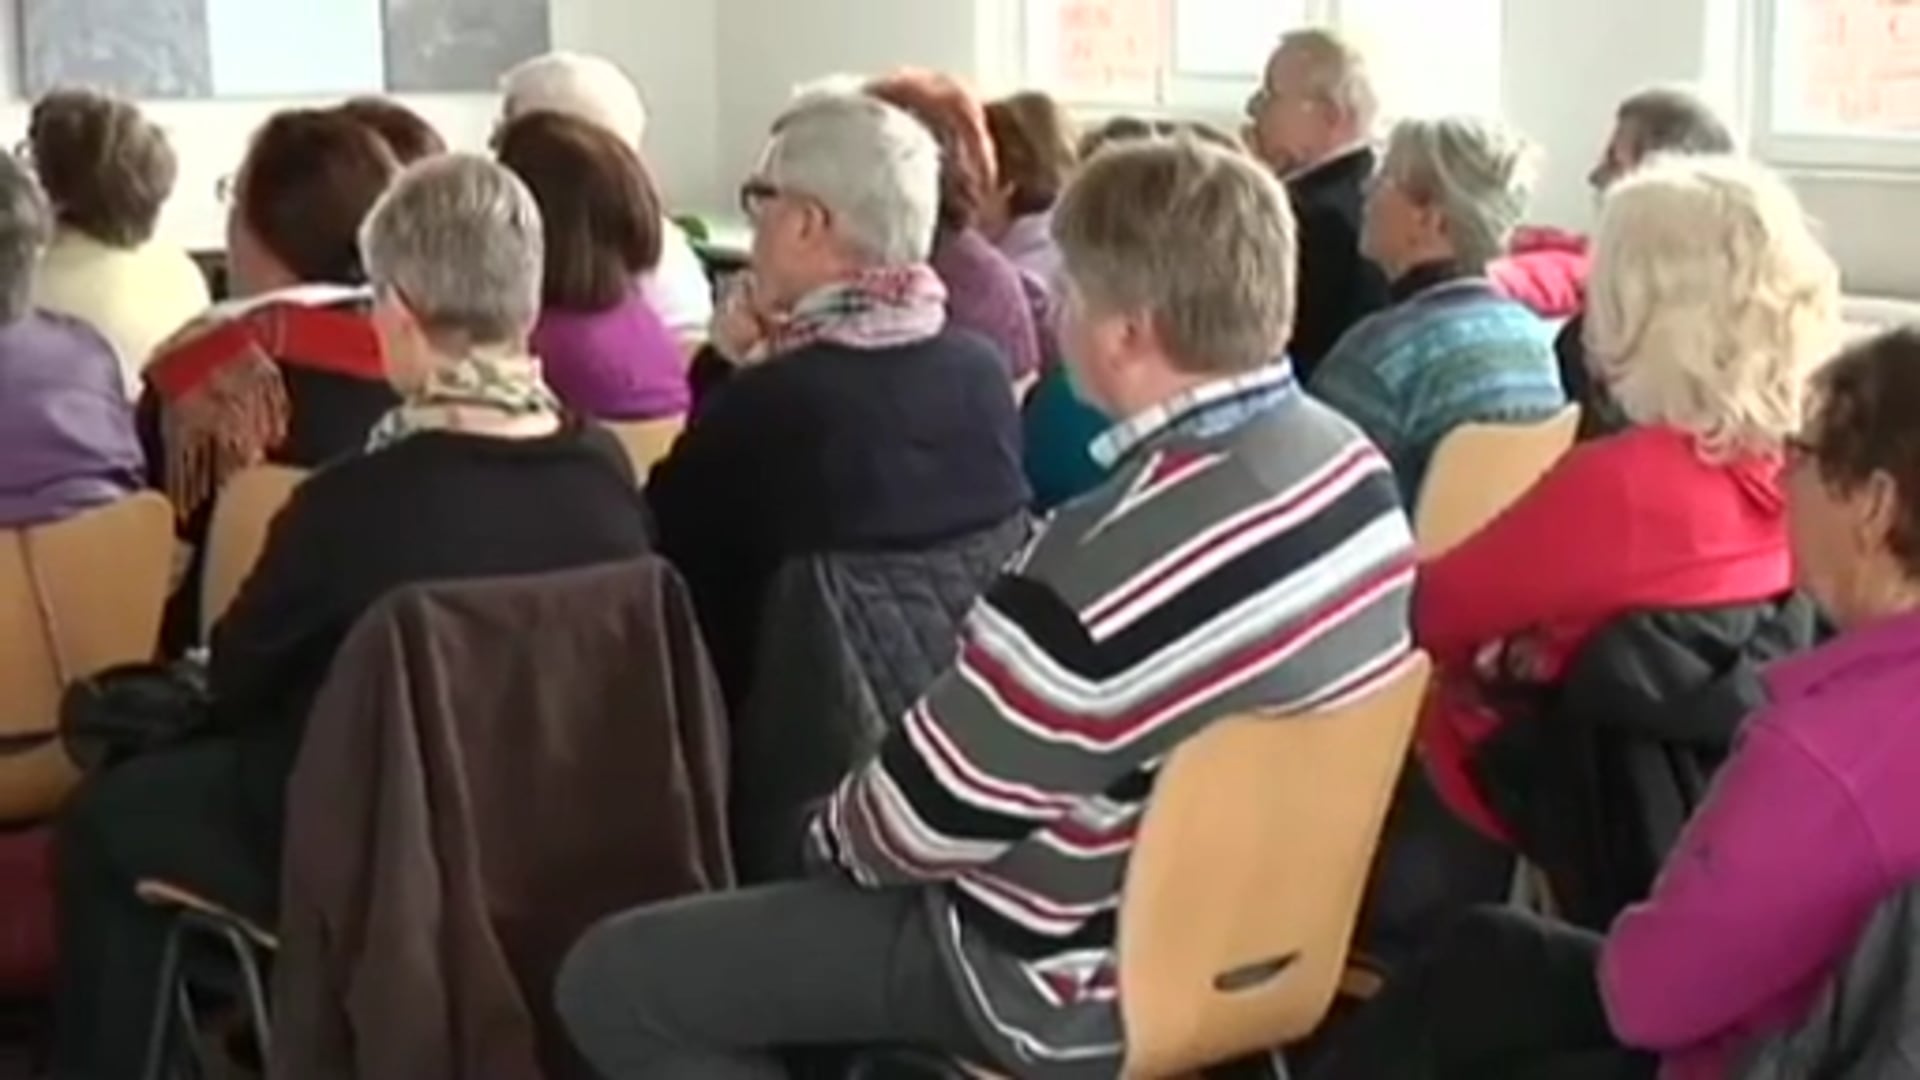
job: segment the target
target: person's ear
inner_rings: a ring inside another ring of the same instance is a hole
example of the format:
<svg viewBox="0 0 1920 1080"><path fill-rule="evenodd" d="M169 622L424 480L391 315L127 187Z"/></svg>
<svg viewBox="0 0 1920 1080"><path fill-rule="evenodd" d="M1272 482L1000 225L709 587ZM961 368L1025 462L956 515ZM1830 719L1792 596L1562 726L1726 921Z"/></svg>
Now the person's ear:
<svg viewBox="0 0 1920 1080"><path fill-rule="evenodd" d="M1853 500L1857 508L1855 518L1855 542L1859 551L1863 553L1879 552L1890 548L1900 509L1900 499L1895 480L1883 470L1876 470L1860 487Z"/></svg>

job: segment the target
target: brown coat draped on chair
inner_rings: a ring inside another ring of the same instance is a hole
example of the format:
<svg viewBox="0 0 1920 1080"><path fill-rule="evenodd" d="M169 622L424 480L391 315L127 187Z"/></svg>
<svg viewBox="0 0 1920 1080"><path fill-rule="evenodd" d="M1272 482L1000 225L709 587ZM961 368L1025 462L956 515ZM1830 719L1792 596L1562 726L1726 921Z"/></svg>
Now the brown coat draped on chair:
<svg viewBox="0 0 1920 1080"><path fill-rule="evenodd" d="M315 708L290 791L270 1076L286 1079L362 1077L368 1080L557 1080L586 1075L551 1011L551 982L568 947L598 918L633 905L727 886L724 715L684 587L663 561L650 559L562 574L406 589L374 607L344 644Z"/></svg>

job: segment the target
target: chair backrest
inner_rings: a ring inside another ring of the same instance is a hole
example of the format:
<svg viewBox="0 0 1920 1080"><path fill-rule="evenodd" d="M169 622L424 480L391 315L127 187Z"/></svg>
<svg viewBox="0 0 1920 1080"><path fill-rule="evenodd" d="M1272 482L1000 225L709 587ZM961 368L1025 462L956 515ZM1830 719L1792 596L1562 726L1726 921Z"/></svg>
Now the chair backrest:
<svg viewBox="0 0 1920 1080"><path fill-rule="evenodd" d="M1448 433L1435 449L1416 507L1415 532L1421 558L1434 558L1479 531L1527 491L1573 444L1579 424L1580 407L1569 406L1545 420L1527 424L1465 424Z"/></svg>
<svg viewBox="0 0 1920 1080"><path fill-rule="evenodd" d="M272 521L307 474L305 470L279 465L259 465L244 470L231 477L221 490L209 528L201 587L200 630L203 641L229 607L262 553Z"/></svg>
<svg viewBox="0 0 1920 1080"><path fill-rule="evenodd" d="M161 615L171 579L175 543L172 512L163 495L145 492L55 523L0 532L0 689L0 737L33 736L57 731L59 698L67 682L117 664L149 660L155 652Z"/></svg>
<svg viewBox="0 0 1920 1080"><path fill-rule="evenodd" d="M671 416L651 420L635 421L606 421L602 424L619 439L631 459L637 480L644 485L653 465L666 456L685 427L685 416Z"/></svg>
<svg viewBox="0 0 1920 1080"><path fill-rule="evenodd" d="M1431 669L1425 655L1414 654L1381 686L1349 704L1297 716L1252 715L1223 719L1179 747L1161 768L1130 863L1119 920L1120 995L1127 1038L1127 1077L1154 1078L1182 1075L1261 1049L1286 1044L1311 1032L1324 1018L1344 968L1362 894Z"/></svg>

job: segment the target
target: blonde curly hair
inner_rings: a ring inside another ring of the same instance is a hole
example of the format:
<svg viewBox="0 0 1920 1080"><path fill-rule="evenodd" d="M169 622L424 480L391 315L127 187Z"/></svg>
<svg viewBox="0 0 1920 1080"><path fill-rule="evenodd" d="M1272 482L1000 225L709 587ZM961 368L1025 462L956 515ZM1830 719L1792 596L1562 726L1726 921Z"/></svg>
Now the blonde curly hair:
<svg viewBox="0 0 1920 1080"><path fill-rule="evenodd" d="M1655 159L1610 189L1602 208L1588 290L1585 336L1589 364L1630 422L1669 426L1693 435L1709 459L1774 452L1798 429L1810 377L1837 352L1841 339L1839 272L1793 192L1779 176L1756 163L1725 156L1678 156Z"/></svg>

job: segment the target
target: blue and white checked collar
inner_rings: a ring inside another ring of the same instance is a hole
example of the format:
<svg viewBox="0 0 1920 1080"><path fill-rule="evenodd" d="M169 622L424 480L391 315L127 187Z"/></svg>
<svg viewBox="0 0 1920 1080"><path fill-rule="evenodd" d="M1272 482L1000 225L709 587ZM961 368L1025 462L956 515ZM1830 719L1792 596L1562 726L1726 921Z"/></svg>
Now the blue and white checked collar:
<svg viewBox="0 0 1920 1080"><path fill-rule="evenodd" d="M1111 469L1139 446L1172 429L1197 438L1216 435L1236 427L1299 391L1290 362L1284 358L1272 364L1240 375L1208 381L1169 398L1110 427L1090 444L1089 453L1104 468Z"/></svg>

